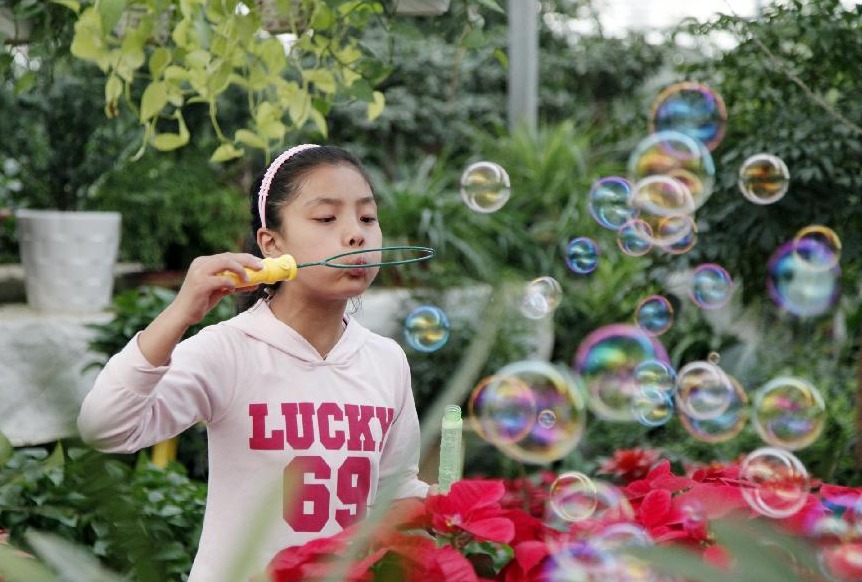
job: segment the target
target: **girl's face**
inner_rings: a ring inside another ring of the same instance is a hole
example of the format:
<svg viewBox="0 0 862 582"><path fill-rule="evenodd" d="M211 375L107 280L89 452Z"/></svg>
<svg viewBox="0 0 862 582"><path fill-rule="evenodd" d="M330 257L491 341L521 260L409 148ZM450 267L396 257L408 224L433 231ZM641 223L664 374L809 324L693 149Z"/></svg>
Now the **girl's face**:
<svg viewBox="0 0 862 582"><path fill-rule="evenodd" d="M377 207L370 187L361 173L351 165L322 165L307 174L295 198L281 208L282 225L279 234L278 246L282 252L290 253L300 263L321 261L338 254L366 249L379 248L382 244L382 234L377 218ZM321 298L345 299L359 295L373 282L379 267L345 269L316 266L300 269L297 278L291 285L308 285ZM336 260L340 263L361 265L380 262L380 251L350 255Z"/></svg>

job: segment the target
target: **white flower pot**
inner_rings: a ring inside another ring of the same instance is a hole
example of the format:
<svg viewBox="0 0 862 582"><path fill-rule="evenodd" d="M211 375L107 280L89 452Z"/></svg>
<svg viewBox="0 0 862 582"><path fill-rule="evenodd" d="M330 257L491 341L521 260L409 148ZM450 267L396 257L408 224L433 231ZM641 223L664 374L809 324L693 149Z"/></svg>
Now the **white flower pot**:
<svg viewBox="0 0 862 582"><path fill-rule="evenodd" d="M450 4L450 0L398 0L396 7L396 11L399 15L418 16L436 16L445 13L448 9Z"/></svg>
<svg viewBox="0 0 862 582"><path fill-rule="evenodd" d="M116 212L75 212L20 210L16 213L21 260L24 270L27 304L35 310L83 313L102 311L111 303L114 280L114 272L120 240L121 214Z"/></svg>

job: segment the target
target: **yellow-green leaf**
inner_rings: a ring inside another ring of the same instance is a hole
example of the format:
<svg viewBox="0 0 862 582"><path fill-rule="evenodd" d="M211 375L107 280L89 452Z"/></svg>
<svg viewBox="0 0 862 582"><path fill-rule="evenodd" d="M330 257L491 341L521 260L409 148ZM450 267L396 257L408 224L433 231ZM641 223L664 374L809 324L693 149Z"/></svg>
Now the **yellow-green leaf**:
<svg viewBox="0 0 862 582"><path fill-rule="evenodd" d="M305 70L302 72L303 78L306 81L314 84L317 90L330 94L335 93L337 86L334 75L330 71L323 69L313 69L311 70Z"/></svg>
<svg viewBox="0 0 862 582"><path fill-rule="evenodd" d="M14 449L11 443L5 435L0 431L0 467L4 466L9 459L13 455Z"/></svg>
<svg viewBox="0 0 862 582"><path fill-rule="evenodd" d="M157 79L161 77L171 60L171 52L169 49L162 47L157 47L152 53L149 60L149 67L151 74L154 79Z"/></svg>
<svg viewBox="0 0 862 582"><path fill-rule="evenodd" d="M311 108L310 116L321 133L324 138L328 138L328 126L325 118L317 109Z"/></svg>
<svg viewBox="0 0 862 582"><path fill-rule="evenodd" d="M105 86L105 99L106 103L116 102L121 97L123 89L123 83L117 75L111 74L108 79Z"/></svg>
<svg viewBox="0 0 862 582"><path fill-rule="evenodd" d="M157 134L152 137L152 143L155 148L161 151L169 151L177 149L187 144L190 136L188 129L180 111L178 109L173 116L179 123L178 133L161 133Z"/></svg>
<svg viewBox="0 0 862 582"><path fill-rule="evenodd" d="M164 82L153 82L146 87L141 98L140 117L140 122L145 122L158 114L166 105L168 101L167 92Z"/></svg>
<svg viewBox="0 0 862 582"><path fill-rule="evenodd" d="M260 136L258 134L247 129L240 129L235 133L234 140L254 148L262 149L266 149L266 141Z"/></svg>
<svg viewBox="0 0 862 582"><path fill-rule="evenodd" d="M214 151L210 158L210 162L218 163L241 157L246 152L241 148L239 148L230 143L223 143Z"/></svg>
<svg viewBox="0 0 862 582"><path fill-rule="evenodd" d="M96 5L99 11L102 24L103 30L108 31L112 31L121 18L126 7L126 0L101 0Z"/></svg>
<svg viewBox="0 0 862 582"><path fill-rule="evenodd" d="M368 104L367 113L369 121L373 121L383 112L385 105L385 99L384 94L378 91L374 91L373 96L374 101Z"/></svg>
<svg viewBox="0 0 862 582"><path fill-rule="evenodd" d="M74 12L75 14L79 14L80 10L80 2L73 0L51 0L52 3L56 4L61 5L68 8Z"/></svg>

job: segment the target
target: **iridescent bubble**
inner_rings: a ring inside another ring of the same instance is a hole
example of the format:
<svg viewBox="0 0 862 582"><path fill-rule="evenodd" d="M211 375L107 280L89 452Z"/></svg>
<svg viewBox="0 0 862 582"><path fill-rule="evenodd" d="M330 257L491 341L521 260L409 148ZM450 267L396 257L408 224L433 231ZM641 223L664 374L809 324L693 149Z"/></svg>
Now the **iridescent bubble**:
<svg viewBox="0 0 862 582"><path fill-rule="evenodd" d="M580 521L590 518L597 507L598 503L596 487L588 476L580 472L572 471L560 474L550 487L549 499L550 507L558 517L568 522Z"/></svg>
<svg viewBox="0 0 862 582"><path fill-rule="evenodd" d="M770 154L760 153L746 159L740 168L738 176L738 187L745 198L751 202L761 205L766 205L774 203L783 198L789 187L790 175L786 164L778 157Z"/></svg>
<svg viewBox="0 0 862 582"><path fill-rule="evenodd" d="M673 216L662 219L658 224L655 238L659 247L665 252L675 255L680 255L686 253L696 245L698 238L696 223L692 217L687 215Z"/></svg>
<svg viewBox="0 0 862 582"><path fill-rule="evenodd" d="M660 360L645 360L636 366L634 373L636 383L639 389L654 389L659 390L668 394L672 394L676 390L677 376L676 372L670 364Z"/></svg>
<svg viewBox="0 0 862 582"><path fill-rule="evenodd" d="M649 252L652 247L652 229L649 224L642 220L636 218L631 220L626 223L619 229L617 241L619 247L625 255L634 256L642 256Z"/></svg>
<svg viewBox="0 0 862 582"><path fill-rule="evenodd" d="M544 582L588 582L602 580L607 580L614 566L614 558L609 552L588 541L569 541L564 543L556 542L549 543L550 554L540 565L541 571L536 573L535 579Z"/></svg>
<svg viewBox="0 0 862 582"><path fill-rule="evenodd" d="M516 376L489 376L480 381L474 389L468 402L469 415L479 436L492 444L500 444L517 442L528 434L537 420L537 405L532 389L526 383Z"/></svg>
<svg viewBox="0 0 862 582"><path fill-rule="evenodd" d="M826 270L811 267L809 262L800 259L800 253L811 255L822 252L822 248L812 249L807 247L820 246L818 242L810 239L796 241L789 241L780 246L770 257L767 267L768 272L767 287L770 297L777 306L795 316L805 318L820 316L830 311L837 301L840 294L840 283L841 269L837 264L831 268Z"/></svg>
<svg viewBox="0 0 862 582"><path fill-rule="evenodd" d="M666 332L673 324L674 318L674 314L672 306L670 302L666 297L659 295L653 295L642 300L637 306L635 316L636 323L639 328L651 335L658 336Z"/></svg>
<svg viewBox="0 0 862 582"><path fill-rule="evenodd" d="M650 131L676 130L704 143L709 150L713 151L721 141L724 135L727 119L727 111L722 98L716 91L707 85L695 82L681 82L667 87L658 95L652 105L650 113Z"/></svg>
<svg viewBox="0 0 862 582"><path fill-rule="evenodd" d="M632 409L632 399L639 392L640 387L635 377L635 370L646 361L658 360L664 362L669 361L665 348L658 340L635 326L624 324L613 324L596 329L585 337L576 351L573 367L584 381L589 395L589 406L595 414L606 420L625 421L634 420Z"/></svg>
<svg viewBox="0 0 862 582"><path fill-rule="evenodd" d="M526 317L532 319L541 319L549 315L555 311L559 304L562 298L562 288L557 280L549 276L544 276L535 279L527 284L521 304L521 313Z"/></svg>
<svg viewBox="0 0 862 582"><path fill-rule="evenodd" d="M530 360L507 364L494 375L503 378L514 378L530 387L538 411L550 411L555 419L551 426L546 426L539 422L534 422L529 432L518 441L499 443L498 447L503 453L516 460L527 463L544 464L560 459L573 450L582 437L585 429L587 414L585 396L577 378L565 370L545 361Z"/></svg>
<svg viewBox="0 0 862 582"><path fill-rule="evenodd" d="M412 348L418 351L429 353L440 349L447 343L450 333L450 326L448 318L443 310L435 306L427 305L418 307L409 313L405 319L404 324L405 339Z"/></svg>
<svg viewBox="0 0 862 582"><path fill-rule="evenodd" d="M566 247L566 264L571 271L578 274L588 274L592 272L597 268L599 260L599 250L597 244L591 239L587 237L578 237L571 240Z"/></svg>
<svg viewBox="0 0 862 582"><path fill-rule="evenodd" d="M703 143L679 131L663 130L649 135L638 143L628 160L628 177L634 185L646 178L653 176L663 176L671 178L685 185L693 203L693 210L700 208L712 194L715 181L715 166L711 155Z"/></svg>
<svg viewBox="0 0 862 582"><path fill-rule="evenodd" d="M825 226L813 225L801 228L794 237L794 253L797 259L812 269L820 271L830 270L840 262L842 244L839 237L833 230Z"/></svg>
<svg viewBox="0 0 862 582"><path fill-rule="evenodd" d="M537 422L544 428L549 429L553 427L556 422L556 417L555 413L551 410L542 410L538 415Z"/></svg>
<svg viewBox="0 0 862 582"><path fill-rule="evenodd" d="M696 305L703 309L718 309L727 304L731 297L734 288L733 279L724 268L716 264L706 263L694 268L689 296Z"/></svg>
<svg viewBox="0 0 862 582"><path fill-rule="evenodd" d="M611 550L630 547L648 547L654 545L654 541L648 531L638 524L621 522L609 524L603 527L592 536L593 542L604 548Z"/></svg>
<svg viewBox="0 0 862 582"><path fill-rule="evenodd" d="M688 187L682 182L668 175L649 175L636 182L631 201L632 206L639 212L639 216L643 219L644 215L662 217L690 214L694 212L694 201Z"/></svg>
<svg viewBox="0 0 862 582"><path fill-rule="evenodd" d="M725 411L721 415L711 419L699 419L691 417L681 410L677 410L681 422L688 433L698 440L709 443L718 443L730 440L739 434L744 428L749 416L748 398L744 389L733 376L726 374L733 388L733 393Z"/></svg>
<svg viewBox="0 0 862 582"><path fill-rule="evenodd" d="M593 183L588 196L588 208L591 215L600 226L612 230L617 230L629 220L635 217L638 212L629 204L632 191L632 185L630 181L621 177L608 177L600 179Z"/></svg>
<svg viewBox="0 0 862 582"><path fill-rule="evenodd" d="M670 394L664 391L653 387L641 388L635 395L632 400L632 414L635 420L643 426L654 427L664 425L672 418L674 410L673 402Z"/></svg>
<svg viewBox="0 0 862 582"><path fill-rule="evenodd" d="M741 464L739 476L741 483L740 489L743 497L752 509L765 516L778 519L789 517L799 511L805 504L811 485L807 470L798 458L789 451L773 447L763 447L748 454Z"/></svg>
<svg viewBox="0 0 862 582"><path fill-rule="evenodd" d="M862 541L857 540L850 542L828 544L818 550L818 560L820 571L829 582L857 582L862 579Z"/></svg>
<svg viewBox="0 0 862 582"><path fill-rule="evenodd" d="M685 365L679 370L677 378L677 390L675 396L676 404L680 411L690 418L700 420L711 420L722 416L727 410L734 398L734 388L728 375L718 366L708 361L694 361Z"/></svg>
<svg viewBox="0 0 862 582"><path fill-rule="evenodd" d="M460 178L460 186L461 196L467 207L476 212L485 213L492 213L503 207L511 196L511 187L509 175L503 167L496 163L487 161L481 161L472 164L465 169Z"/></svg>
<svg viewBox="0 0 862 582"><path fill-rule="evenodd" d="M707 520L706 513L702 503L697 499L688 499L681 505L680 510L683 515L683 526L686 531L695 531L703 527Z"/></svg>
<svg viewBox="0 0 862 582"><path fill-rule="evenodd" d="M758 434L767 444L790 450L802 449L814 443L823 431L828 417L823 397L814 385L801 378L784 376L770 380L754 394L752 423Z"/></svg>

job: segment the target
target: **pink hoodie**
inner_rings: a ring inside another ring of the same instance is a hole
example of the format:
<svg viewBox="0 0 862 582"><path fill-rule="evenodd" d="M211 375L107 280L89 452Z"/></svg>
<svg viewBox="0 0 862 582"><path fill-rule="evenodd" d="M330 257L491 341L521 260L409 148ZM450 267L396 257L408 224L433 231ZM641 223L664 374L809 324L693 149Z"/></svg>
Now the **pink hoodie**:
<svg viewBox="0 0 862 582"><path fill-rule="evenodd" d="M174 436L201 420L207 424L209 459L208 499L200 543L189 582L238 582L260 572L279 549L336 533L362 515L384 485L395 488L394 498L425 497L428 485L418 480L419 427L405 353L395 341L376 335L349 317L344 334L325 360L303 337L274 317L267 304L262 301L249 310L225 322L207 328L177 346L168 365L154 368L140 353L136 337L107 363L83 404L77 425L83 439L106 452L133 452Z"/></svg>

